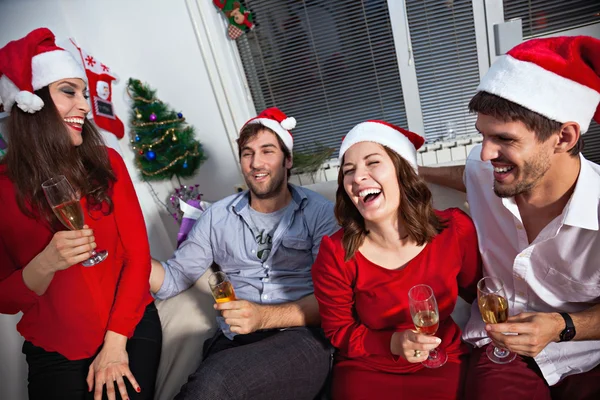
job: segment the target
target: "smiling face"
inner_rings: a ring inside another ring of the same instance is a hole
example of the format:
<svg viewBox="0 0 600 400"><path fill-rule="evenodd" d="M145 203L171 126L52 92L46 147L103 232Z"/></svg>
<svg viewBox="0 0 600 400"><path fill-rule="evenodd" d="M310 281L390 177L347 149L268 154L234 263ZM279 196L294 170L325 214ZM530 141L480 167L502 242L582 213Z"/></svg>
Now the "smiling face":
<svg viewBox="0 0 600 400"><path fill-rule="evenodd" d="M49 91L52 99L56 107L68 130L72 142L74 146L78 146L82 144L83 140L82 135L82 128L85 121L85 116L90 110L87 100L87 88L85 82L77 78L72 79L65 79L54 82L49 85Z"/></svg>
<svg viewBox="0 0 600 400"><path fill-rule="evenodd" d="M521 121L505 122L488 115L479 113L477 117L476 128L483 136L481 157L482 161L490 161L494 168L494 192L500 197L512 197L522 194L528 193L543 181L546 174L551 167L554 145L553 136L541 143L536 137L535 132L531 131Z"/></svg>
<svg viewBox="0 0 600 400"><path fill-rule="evenodd" d="M360 142L350 147L344 155L342 169L344 189L352 202L367 223L380 222L390 219L397 219L400 202L400 192L397 173L393 163L383 146L372 142Z"/></svg>
<svg viewBox="0 0 600 400"><path fill-rule="evenodd" d="M246 142L241 149L240 160L245 181L251 192L255 196L260 199L274 198L287 190L287 169L292 168L292 160L285 157L284 153L275 134L268 130L262 129L251 139Z"/></svg>

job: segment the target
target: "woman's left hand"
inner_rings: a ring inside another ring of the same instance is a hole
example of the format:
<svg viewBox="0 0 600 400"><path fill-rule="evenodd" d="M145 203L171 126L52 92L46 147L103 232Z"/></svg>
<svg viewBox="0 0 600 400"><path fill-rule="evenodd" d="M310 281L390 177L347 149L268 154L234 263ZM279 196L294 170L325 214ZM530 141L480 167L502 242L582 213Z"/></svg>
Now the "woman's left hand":
<svg viewBox="0 0 600 400"><path fill-rule="evenodd" d="M95 387L94 400L101 400L104 385L106 384L108 400L115 400L115 383L116 383L122 399L129 399L124 380L125 376L138 393L140 388L129 367L129 361L126 349L127 337L114 332L108 331L106 335L103 347L90 366L86 381L87 381L89 392Z"/></svg>

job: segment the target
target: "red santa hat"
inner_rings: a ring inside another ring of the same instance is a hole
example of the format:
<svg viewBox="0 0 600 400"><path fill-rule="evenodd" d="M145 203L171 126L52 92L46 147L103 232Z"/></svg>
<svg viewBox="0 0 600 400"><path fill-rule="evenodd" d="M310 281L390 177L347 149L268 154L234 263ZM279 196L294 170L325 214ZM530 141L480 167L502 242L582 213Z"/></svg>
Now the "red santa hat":
<svg viewBox="0 0 600 400"><path fill-rule="evenodd" d="M493 94L511 101L551 119L561 123L573 121L578 123L583 134L587 131L592 117L600 124L600 40L585 36L572 36L541 39L533 39L516 46L494 63L481 81L478 90Z"/></svg>
<svg viewBox="0 0 600 400"><path fill-rule="evenodd" d="M44 104L41 98L37 96L33 92L61 79L72 78L78 78L86 80L86 74L80 65L71 54L56 45L54 35L48 28L38 28L23 38L10 42L0 50L0 102L4 105L5 111L10 112L15 102L22 111L34 113L40 110Z"/></svg>
<svg viewBox="0 0 600 400"><path fill-rule="evenodd" d="M360 142L375 142L391 149L404 159L417 171L417 151L423 144L425 139L417 134L384 121L376 120L370 120L354 126L343 139L339 154L339 159L341 164L345 152L353 145Z"/></svg>
<svg viewBox="0 0 600 400"><path fill-rule="evenodd" d="M286 116L282 111L275 107L268 108L263 111L256 117L251 119L244 124L244 127L249 124L259 123L275 132L280 137L287 148L291 153L293 149L293 137L290 131L295 128L296 124L295 118Z"/></svg>

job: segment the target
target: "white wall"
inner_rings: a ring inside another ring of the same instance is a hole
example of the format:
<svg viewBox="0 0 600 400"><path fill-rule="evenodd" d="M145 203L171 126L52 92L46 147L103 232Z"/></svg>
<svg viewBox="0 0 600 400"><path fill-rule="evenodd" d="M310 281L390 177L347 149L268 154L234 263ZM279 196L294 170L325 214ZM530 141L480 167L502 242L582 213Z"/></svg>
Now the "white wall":
<svg viewBox="0 0 600 400"><path fill-rule="evenodd" d="M50 28L60 41L72 36L80 46L106 64L119 75L121 81L113 87L114 93L113 99L117 113L126 126L129 113L128 99L124 90L127 78L134 77L146 82L158 90L157 97L183 113L188 123L193 125L208 157L196 177L188 183L198 183L207 201L214 201L234 192L234 187L243 182L237 166L237 156L233 153L231 144L236 131L249 115L248 107L238 107L236 99L224 99L220 86L212 87L207 67L213 72L213 86L219 72L225 78L232 64L215 64L213 59L204 64L198 35L203 35L204 45L207 46L207 33L199 23L194 27L187 8L194 2L181 0L105 0L101 2L90 0L0 0L0 48L9 41L22 37L35 28L44 26ZM152 253L155 258L166 259L171 255L175 244L177 225L153 199L145 183L139 180L137 170L132 166L133 154L129 146L129 137L128 132L122 141L110 140L110 146L119 146L134 181L146 221ZM0 315L0 398L18 400L24 397L26 374L21 363L11 361L20 359L20 338L14 329L17 317ZM223 22L209 0L210 9L205 7L201 17L199 8L190 8L198 21L202 17L214 28ZM172 183L153 184L163 200L173 187ZM221 35L212 38L213 51L230 45ZM224 34L224 27L218 27L218 35ZM211 48L205 46L205 54L210 55ZM214 89L221 92L215 96ZM231 112L239 110L235 116Z"/></svg>

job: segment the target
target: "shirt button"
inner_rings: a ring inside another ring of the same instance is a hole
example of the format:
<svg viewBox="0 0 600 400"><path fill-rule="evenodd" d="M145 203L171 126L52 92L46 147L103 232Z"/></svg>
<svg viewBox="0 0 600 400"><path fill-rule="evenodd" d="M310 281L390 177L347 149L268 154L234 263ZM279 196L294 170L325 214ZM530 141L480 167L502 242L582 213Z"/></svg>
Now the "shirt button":
<svg viewBox="0 0 600 400"><path fill-rule="evenodd" d="M264 296L263 294L263 299L267 300L269 297L269 296L265 294Z"/></svg>
<svg viewBox="0 0 600 400"><path fill-rule="evenodd" d="M255 252L254 248L253 250L250 251L254 254Z"/></svg>
<svg viewBox="0 0 600 400"><path fill-rule="evenodd" d="M524 297L525 293L524 295L524 292L520 291L516 293L521 297Z"/></svg>
<svg viewBox="0 0 600 400"><path fill-rule="evenodd" d="M524 227L520 224L517 224L516 226L518 230L522 230L523 228Z"/></svg>
<svg viewBox="0 0 600 400"><path fill-rule="evenodd" d="M263 282L268 282L271 280L268 278L263 278Z"/></svg>
<svg viewBox="0 0 600 400"><path fill-rule="evenodd" d="M264 264L263 266L266 270L267 268L268 270L269 266L268 264Z"/></svg>

